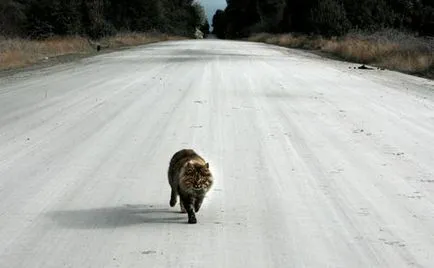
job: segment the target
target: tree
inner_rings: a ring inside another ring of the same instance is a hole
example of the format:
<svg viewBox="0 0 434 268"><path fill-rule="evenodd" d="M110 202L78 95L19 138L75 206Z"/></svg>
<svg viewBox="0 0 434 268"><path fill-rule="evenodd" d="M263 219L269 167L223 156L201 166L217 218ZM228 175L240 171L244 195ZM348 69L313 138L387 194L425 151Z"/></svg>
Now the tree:
<svg viewBox="0 0 434 268"><path fill-rule="evenodd" d="M206 17L206 15L204 7L198 2L194 2L192 6L194 10L195 22L198 25L204 25L207 20Z"/></svg>
<svg viewBox="0 0 434 268"><path fill-rule="evenodd" d="M21 1L8 0L4 0L0 2L0 35L20 35L27 19L25 11L25 4Z"/></svg>
<svg viewBox="0 0 434 268"><path fill-rule="evenodd" d="M285 0L269 0L265 1L257 1L257 12L259 16L262 28L261 30L268 32L280 32L279 27L280 23L283 18L283 12L286 5Z"/></svg>
<svg viewBox="0 0 434 268"><path fill-rule="evenodd" d="M330 36L342 35L346 33L350 27L350 23L346 16L346 12L342 4L337 1L339 0L319 0L317 5L311 10L309 19L311 27L311 31L315 33Z"/></svg>
<svg viewBox="0 0 434 268"><path fill-rule="evenodd" d="M212 25L213 27L213 34L215 34L218 38L222 38L222 39L226 37L226 33L227 21L225 11L218 9L220 10L217 10L213 17Z"/></svg>
<svg viewBox="0 0 434 268"><path fill-rule="evenodd" d="M204 20L206 21L200 26L200 30L204 35L205 37L209 35L210 31L210 26L208 20Z"/></svg>

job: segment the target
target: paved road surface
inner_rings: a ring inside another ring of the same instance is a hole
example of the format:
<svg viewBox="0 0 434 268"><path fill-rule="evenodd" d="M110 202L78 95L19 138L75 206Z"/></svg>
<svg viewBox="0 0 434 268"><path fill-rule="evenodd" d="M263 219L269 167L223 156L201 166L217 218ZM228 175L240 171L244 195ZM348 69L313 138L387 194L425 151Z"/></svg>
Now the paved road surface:
<svg viewBox="0 0 434 268"><path fill-rule="evenodd" d="M117 267L434 267L434 81L386 71L349 69L355 64L339 62L300 52L259 44L210 40L194 40L156 44L119 52L101 55L74 63L0 78L0 268ZM198 225L186 225L187 217L168 205L170 192L166 174L170 156L180 148L193 148L209 160L217 181L198 216Z"/></svg>

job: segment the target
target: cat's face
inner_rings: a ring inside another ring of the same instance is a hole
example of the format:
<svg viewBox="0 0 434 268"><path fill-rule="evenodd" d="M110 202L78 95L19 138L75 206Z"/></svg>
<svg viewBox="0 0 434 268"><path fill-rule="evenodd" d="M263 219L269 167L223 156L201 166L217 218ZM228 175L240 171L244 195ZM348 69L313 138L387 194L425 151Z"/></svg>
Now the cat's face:
<svg viewBox="0 0 434 268"><path fill-rule="evenodd" d="M212 176L210 171L209 168L209 164L202 165L198 163L188 163L184 174L187 179L186 182L193 190L198 191L204 190L209 188L211 185Z"/></svg>

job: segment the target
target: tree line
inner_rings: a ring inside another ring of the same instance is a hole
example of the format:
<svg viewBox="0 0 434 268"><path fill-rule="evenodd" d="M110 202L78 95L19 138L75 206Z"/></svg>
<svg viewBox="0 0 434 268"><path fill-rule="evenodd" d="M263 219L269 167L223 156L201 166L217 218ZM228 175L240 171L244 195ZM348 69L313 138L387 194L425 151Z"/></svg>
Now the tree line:
<svg viewBox="0 0 434 268"><path fill-rule="evenodd" d="M55 35L80 35L95 38L114 34L121 31L145 32L154 31L171 34L187 36L193 36L197 26L203 28L207 25L205 14L202 6L193 0L130 0L126 1L120 0L0 0L0 35L39 38L44 38Z"/></svg>
<svg viewBox="0 0 434 268"><path fill-rule="evenodd" d="M373 31L386 28L391 28L416 32L422 35L434 35L434 0L429 0L227 0L227 7L223 10L217 10L212 20L213 32L220 38L235 38L246 37L254 33L262 32L277 33L294 32L312 34L318 34L326 36L337 36L346 34L351 30Z"/></svg>

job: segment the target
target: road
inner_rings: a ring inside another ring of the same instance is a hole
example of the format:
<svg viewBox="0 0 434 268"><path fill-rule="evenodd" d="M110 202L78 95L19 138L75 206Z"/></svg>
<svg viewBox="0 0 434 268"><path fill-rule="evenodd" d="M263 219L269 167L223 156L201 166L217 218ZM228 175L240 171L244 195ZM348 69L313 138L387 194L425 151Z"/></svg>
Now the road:
<svg viewBox="0 0 434 268"><path fill-rule="evenodd" d="M323 58L308 53L261 44L212 40L190 40L160 43L97 56L48 68L18 73L0 79L0 268L61 267L346 267L434 267L434 81L389 71L352 69L357 65ZM170 189L167 180L167 169L171 156L180 148L192 148L208 160L215 179L215 185L205 200L196 225L189 225L185 214L179 213L179 207L169 208Z"/></svg>

